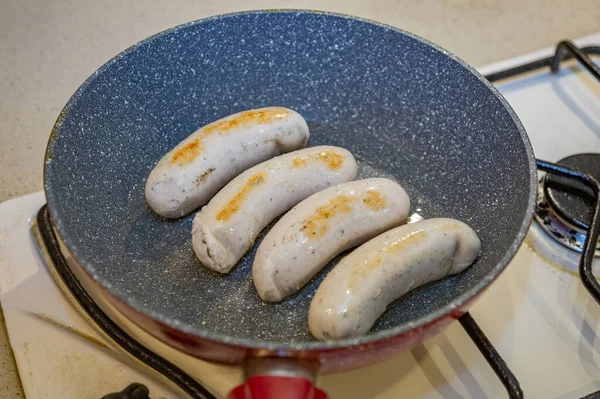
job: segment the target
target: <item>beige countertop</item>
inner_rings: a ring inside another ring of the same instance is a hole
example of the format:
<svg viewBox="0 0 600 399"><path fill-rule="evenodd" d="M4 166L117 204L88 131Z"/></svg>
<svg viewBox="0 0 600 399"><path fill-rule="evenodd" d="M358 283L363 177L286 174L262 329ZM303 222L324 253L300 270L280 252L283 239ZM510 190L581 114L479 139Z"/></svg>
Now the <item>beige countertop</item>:
<svg viewBox="0 0 600 399"><path fill-rule="evenodd" d="M43 152L52 126L62 107L77 88L91 73L116 54L141 39L175 25L211 15L248 9L271 8L305 8L335 11L373 19L410 31L438 44L476 67L552 45L564 38L575 38L600 31L600 8L598 0L551 1L547 0L450 0L446 1L354 0L247 0L159 1L151 0L102 2L89 0L2 0L0 6L0 202L42 189ZM22 397L3 325L0 321L0 398L7 399Z"/></svg>

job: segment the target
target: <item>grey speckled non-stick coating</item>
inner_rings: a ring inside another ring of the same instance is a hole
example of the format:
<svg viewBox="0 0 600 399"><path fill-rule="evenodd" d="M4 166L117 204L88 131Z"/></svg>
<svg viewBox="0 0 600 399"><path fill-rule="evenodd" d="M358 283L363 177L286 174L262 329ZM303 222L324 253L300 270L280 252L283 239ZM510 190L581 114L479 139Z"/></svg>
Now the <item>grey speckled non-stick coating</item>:
<svg viewBox="0 0 600 399"><path fill-rule="evenodd" d="M45 174L46 193L51 214L60 235L79 262L106 288L136 309L181 330L222 341L257 347L318 348L362 342L402 332L431 320L464 303L493 280L516 252L531 220L535 187L535 170L531 147L522 126L501 96L473 70L450 54L403 31L362 20L325 13L281 11L241 13L206 19L169 30L132 47L108 63L86 81L67 104L56 125L48 147ZM297 110L307 119L311 133L309 146L327 144L345 147L353 153L361 165L361 176L389 175L405 186L412 200L412 209L427 217L453 217L472 225L484 244L480 260L462 274L414 291L391 307L367 337L327 344L314 342L307 328L307 313L311 297L328 268L292 298L276 305L261 303L251 280L252 252L228 276L213 274L196 262L191 245L191 216L173 222L158 218L148 208L142 195L146 177L162 155L200 126L236 111L279 104Z"/></svg>

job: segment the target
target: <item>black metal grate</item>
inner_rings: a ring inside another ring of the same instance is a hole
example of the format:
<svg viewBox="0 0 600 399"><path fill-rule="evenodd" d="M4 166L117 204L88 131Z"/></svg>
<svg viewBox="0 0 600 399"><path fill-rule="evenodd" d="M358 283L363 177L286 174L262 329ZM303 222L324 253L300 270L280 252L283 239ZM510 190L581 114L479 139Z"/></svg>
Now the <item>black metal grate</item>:
<svg viewBox="0 0 600 399"><path fill-rule="evenodd" d="M52 226L47 205L44 205L39 211L36 219L41 237L55 269L69 291L90 318L116 343L133 356L173 382L193 399L217 399L213 395L189 375L172 363L145 347L119 327L95 302L86 291L69 267L68 262L61 251L58 240ZM130 386L120 393L109 394L110 399L127 399L144 398L143 393L135 392L140 396L133 396L132 391L140 391L139 388Z"/></svg>
<svg viewBox="0 0 600 399"><path fill-rule="evenodd" d="M42 239L58 273L65 284L88 315L108 336L132 355L169 379L195 399L213 399L216 398L185 372L139 343L125 332L106 315L86 292L69 268L66 260L60 250L50 219L46 205L38 213L37 220ZM600 233L600 183L590 175L538 159L537 164L538 170L577 180L591 188L595 192L596 201L579 266L580 277L584 286L596 301L600 304L600 287L592 272L592 266L596 242ZM562 60L575 58L593 75L600 81L600 70L589 57L590 54L600 55L600 46L594 46L579 48L569 41L562 41L558 45L554 56L538 60L486 76L490 83L547 67L555 74ZM516 377L470 314L467 312L459 319L460 323L506 388L509 398L516 399L525 397ZM581 399L600 399L600 391L588 395ZM125 396L110 396L116 398Z"/></svg>
<svg viewBox="0 0 600 399"><path fill-rule="evenodd" d="M600 304L600 285L593 274L592 268L596 245L600 231L600 183L591 175L559 165L537 159L537 168L542 171L579 181L592 189L595 195L595 204L579 265L579 274L583 284L592 297ZM486 76L487 81L493 82L513 77L548 66L553 73L558 72L560 64L563 60L574 58L586 68L596 79L600 82L600 70L589 57L590 54L600 54L600 46L585 47L580 49L571 42L566 40L560 42L557 46L554 56L538 60ZM502 358L497 353L487 338L467 312L461 319L461 324L504 384L510 398L523 398L523 393L516 378ZM600 398L600 391L589 395L582 399Z"/></svg>

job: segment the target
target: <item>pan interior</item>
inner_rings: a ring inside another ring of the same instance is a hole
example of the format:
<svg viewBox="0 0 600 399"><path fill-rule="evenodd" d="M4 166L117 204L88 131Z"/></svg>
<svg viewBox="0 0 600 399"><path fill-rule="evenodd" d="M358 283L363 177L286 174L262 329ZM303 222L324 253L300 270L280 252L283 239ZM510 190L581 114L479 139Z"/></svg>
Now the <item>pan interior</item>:
<svg viewBox="0 0 600 399"><path fill-rule="evenodd" d="M426 217L454 217L469 224L478 232L483 248L479 261L464 273L416 290L393 305L375 326L374 332L401 326L456 304L455 298L475 290L482 279L489 279L501 272L528 217L531 194L531 172L529 144L513 114L486 84L456 59L414 37L394 29L359 20L330 14L303 12L254 12L209 19L179 27L136 45L101 68L74 95L59 118L48 147L45 182L50 211L61 237L84 268L119 298L173 327L223 341L232 336L242 343L300 345L313 340L307 327L307 311L314 292L332 264L292 298L275 305L261 303L251 282L251 261L262 236L229 276L221 276L198 264L191 247L191 216L171 222L155 216L146 205L143 193L145 178L160 157L197 128L220 117L246 109L275 105L296 109L308 120L311 133L309 146L325 144L341 146L351 151L360 163L360 177L389 176L402 184L410 195L413 210Z"/></svg>

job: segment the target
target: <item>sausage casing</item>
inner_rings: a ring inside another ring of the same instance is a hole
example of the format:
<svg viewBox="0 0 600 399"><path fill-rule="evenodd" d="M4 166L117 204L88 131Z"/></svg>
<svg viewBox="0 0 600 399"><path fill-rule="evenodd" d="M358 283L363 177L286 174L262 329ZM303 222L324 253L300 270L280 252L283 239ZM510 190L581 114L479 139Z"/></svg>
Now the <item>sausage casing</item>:
<svg viewBox="0 0 600 399"><path fill-rule="evenodd" d="M427 220L398 227L382 234L367 242L340 261L326 277L319 286L310 305L308 320L310 330L313 336L320 340L332 340L359 336L368 332L390 303L401 297L411 290L428 283L462 271L472 264L480 254L481 244L475 232L464 223L453 219L441 218Z"/></svg>
<svg viewBox="0 0 600 399"><path fill-rule="evenodd" d="M300 289L329 262L337 255L347 249L359 245L381 233L406 222L410 209L409 197L401 186L392 180L381 178L371 178L337 185L314 194L297 205L280 219L261 242L254 260L252 272L254 284L261 299L270 302L280 301Z"/></svg>
<svg viewBox="0 0 600 399"><path fill-rule="evenodd" d="M258 234L275 218L309 196L328 187L356 179L357 165L351 153L343 148L330 146L319 146L296 151L282 155L259 164L236 177L212 198L210 202L194 217L192 231L192 238L194 250L199 260L209 268L222 273L228 273L252 245Z"/></svg>
<svg viewBox="0 0 600 399"><path fill-rule="evenodd" d="M146 201L155 212L163 217L174 218L184 216L208 201L214 194L233 178L248 168L275 156L305 147L309 137L309 129L301 115L294 111L283 107L270 107L239 112L207 125L194 132L163 157L153 169L146 182L145 191Z"/></svg>

